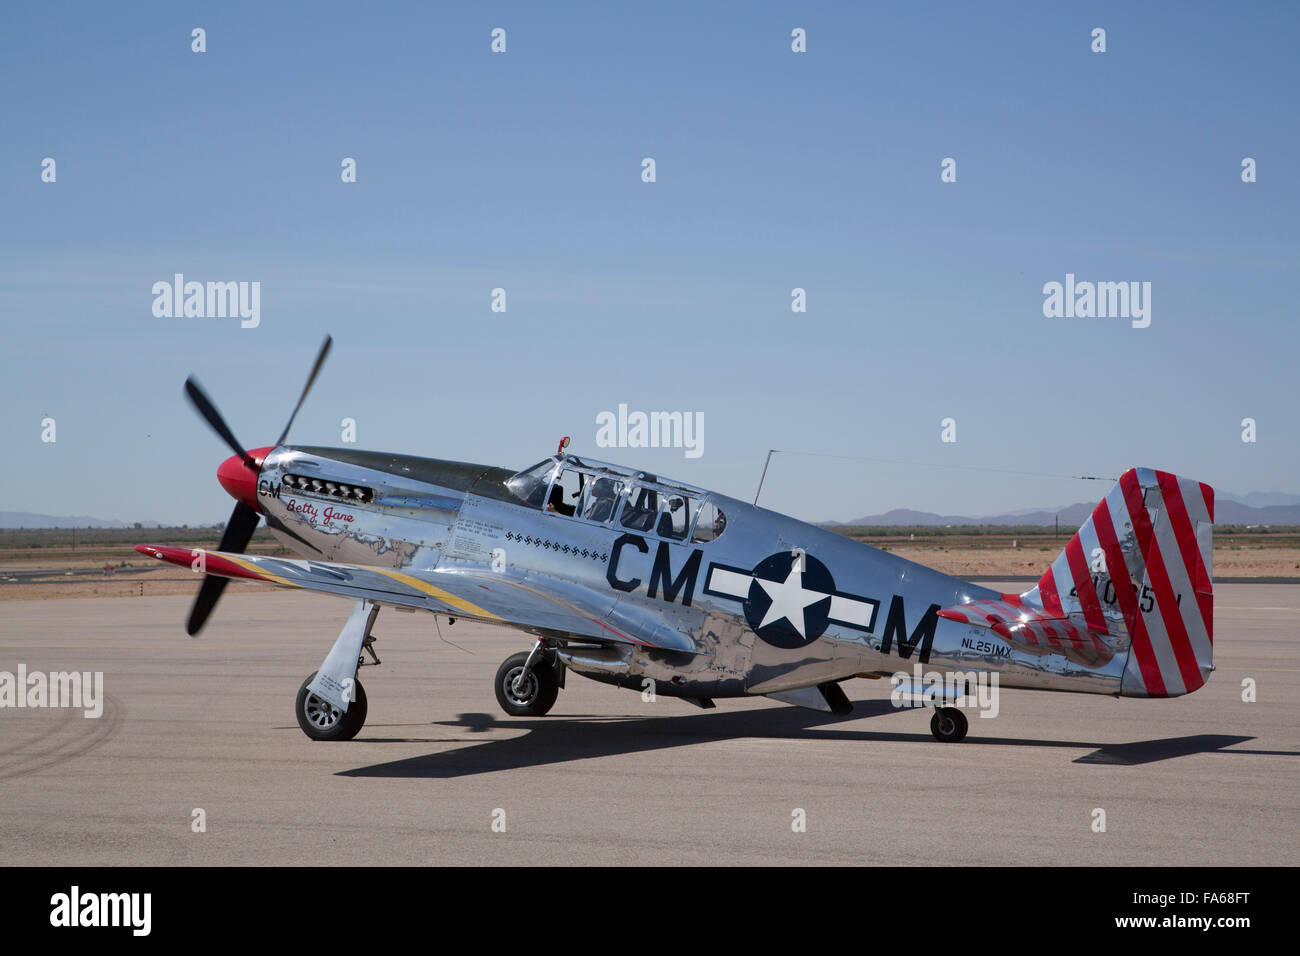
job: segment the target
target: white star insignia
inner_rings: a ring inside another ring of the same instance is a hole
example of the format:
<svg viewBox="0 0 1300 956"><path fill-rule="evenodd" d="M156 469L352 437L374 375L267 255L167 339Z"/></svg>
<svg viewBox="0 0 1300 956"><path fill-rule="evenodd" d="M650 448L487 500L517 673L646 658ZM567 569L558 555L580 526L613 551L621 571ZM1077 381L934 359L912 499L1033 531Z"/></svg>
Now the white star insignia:
<svg viewBox="0 0 1300 956"><path fill-rule="evenodd" d="M791 624L801 637L806 637L805 608L824 599L828 596L822 592L807 590L802 585L802 574L796 560L784 582L775 582L760 578L754 578L771 598L771 604L759 627L764 627L783 618Z"/></svg>

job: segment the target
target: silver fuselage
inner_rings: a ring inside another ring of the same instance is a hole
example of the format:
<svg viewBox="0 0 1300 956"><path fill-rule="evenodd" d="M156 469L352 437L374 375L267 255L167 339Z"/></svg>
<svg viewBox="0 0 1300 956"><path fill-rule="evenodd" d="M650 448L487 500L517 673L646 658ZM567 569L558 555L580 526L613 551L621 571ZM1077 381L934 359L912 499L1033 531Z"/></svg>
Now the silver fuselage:
<svg viewBox="0 0 1300 956"><path fill-rule="evenodd" d="M539 588L580 589L613 629L654 616L684 637L682 651L551 633L568 668L596 680L641 689L649 679L662 694L702 698L778 693L857 675L912 673L917 664L930 671L997 672L1001 686L1118 694L1127 655L1127 644L1104 662L1088 665L1051 652L1033 653L991 638L989 630L935 616L937 611L972 600L997 598L998 592L939 572L830 531L733 498L695 489L726 515L725 529L714 541L672 541L649 530L628 530L617 518L600 523L527 505L505 485L512 472L494 467L353 450L282 446L267 454L258 479L258 502L276 539L309 560L417 570L508 568ZM761 637L766 632L744 590L758 567L805 559L820 564L829 609L799 647ZM344 487L332 493L300 488L304 476Z"/></svg>

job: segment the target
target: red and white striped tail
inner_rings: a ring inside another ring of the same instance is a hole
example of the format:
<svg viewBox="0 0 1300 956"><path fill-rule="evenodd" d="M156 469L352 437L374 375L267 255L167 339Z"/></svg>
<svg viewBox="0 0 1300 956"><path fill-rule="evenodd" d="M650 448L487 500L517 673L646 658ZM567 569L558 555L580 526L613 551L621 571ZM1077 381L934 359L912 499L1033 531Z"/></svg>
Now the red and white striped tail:
<svg viewBox="0 0 1300 956"><path fill-rule="evenodd" d="M1212 535L1215 494L1210 486L1161 471L1139 468L1126 471L1033 589L1021 596L1026 603L1039 606L1052 617L1071 617L1096 634L1129 638L1128 657L1121 685L1122 697L1171 697L1190 693L1203 685L1212 668Z"/></svg>

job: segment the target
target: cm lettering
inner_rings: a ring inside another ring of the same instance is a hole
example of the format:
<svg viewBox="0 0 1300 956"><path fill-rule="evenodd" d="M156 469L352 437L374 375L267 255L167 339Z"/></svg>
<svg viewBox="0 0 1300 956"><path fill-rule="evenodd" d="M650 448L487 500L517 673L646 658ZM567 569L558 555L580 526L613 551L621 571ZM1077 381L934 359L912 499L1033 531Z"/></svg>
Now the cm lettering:
<svg viewBox="0 0 1300 956"><path fill-rule="evenodd" d="M656 598L662 588L664 602L673 603L680 594L683 606L691 606L703 553L699 548L692 552L675 576L672 570L670 558L672 551L667 542L660 541L657 547L648 579L647 597ZM642 578L634 576L630 568L634 561L633 552L644 555L650 552L645 539L638 535L625 533L613 542L606 576L610 586L617 590L630 593L642 586Z"/></svg>

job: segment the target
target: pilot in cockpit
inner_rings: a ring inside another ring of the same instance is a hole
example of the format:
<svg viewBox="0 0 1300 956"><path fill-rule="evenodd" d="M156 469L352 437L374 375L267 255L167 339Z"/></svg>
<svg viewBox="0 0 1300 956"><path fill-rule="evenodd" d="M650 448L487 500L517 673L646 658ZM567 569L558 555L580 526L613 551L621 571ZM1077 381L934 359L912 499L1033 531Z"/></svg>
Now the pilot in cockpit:
<svg viewBox="0 0 1300 956"><path fill-rule="evenodd" d="M587 510L585 516L590 521L602 523L609 521L612 517L617 503L616 499L619 486L614 479L607 477L598 477L593 480L587 504Z"/></svg>

